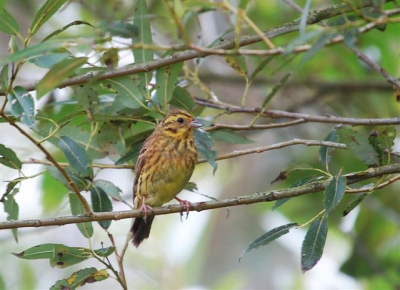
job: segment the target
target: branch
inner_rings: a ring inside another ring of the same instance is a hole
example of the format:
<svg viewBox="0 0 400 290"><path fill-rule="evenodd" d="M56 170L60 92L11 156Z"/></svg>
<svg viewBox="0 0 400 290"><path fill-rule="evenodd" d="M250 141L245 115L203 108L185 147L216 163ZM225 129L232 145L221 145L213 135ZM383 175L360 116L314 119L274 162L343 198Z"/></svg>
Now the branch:
<svg viewBox="0 0 400 290"><path fill-rule="evenodd" d="M188 50L181 52L173 53L169 56L148 62L125 67L105 72L100 75L95 75L92 73L85 75L71 78L61 83L57 88L63 88L69 86L83 84L89 82L95 77L100 80L104 79L108 79L145 72L188 60L203 57L214 54L213 52L196 50ZM342 5L337 5L311 13L307 19L307 24L310 25L315 24L321 21L341 14L342 13L352 12L354 9L346 4L340 4ZM226 50L236 48L238 44L241 47L263 41L260 35L247 35L239 38L239 41L234 38L227 40L221 39L218 45L212 47L211 49L217 50L220 49ZM298 26L300 22L300 18L296 20L275 28L273 28L264 32L264 36L270 39L298 30ZM21 86L28 91L36 90L37 81L23 85ZM354 6L357 8L372 7L372 2L368 1ZM0 95L4 95L6 91L3 89L0 90ZM274 53L282 53L279 49Z"/></svg>
<svg viewBox="0 0 400 290"><path fill-rule="evenodd" d="M286 112L287 111L273 110L264 110L258 107L254 108L241 107L228 104L224 103L217 102L196 97L195 102L200 105L207 107L223 110L229 113L237 113L260 114L265 117L276 119L285 118L294 119L298 119L303 122L298 121L298 123L316 122L319 123L347 124L349 125L356 126L362 125L366 126L379 125L400 125L400 118L390 118L368 119L347 118L343 117L338 117L330 115L326 116L316 116L307 114ZM297 122L293 123L297 125Z"/></svg>
<svg viewBox="0 0 400 290"><path fill-rule="evenodd" d="M227 199L220 201L203 202L193 203L190 206L190 211L200 211L225 207L232 206L246 205L255 203L275 201L281 199L319 192L325 189L329 182L329 180L310 183L304 186L279 190L275 190ZM81 216L69 216L32 220L23 220L3 222L0 223L0 229L7 229L29 227L36 227L72 224L86 222L108 220L118 220L143 216L143 212L139 210L133 210L129 211L109 212L94 213L90 216L85 215ZM400 163L384 166L370 169L345 175L346 176L348 185L382 176L396 173L400 173ZM178 213L186 211L186 206L176 205L170 205L168 206L154 208L152 212L147 214L160 215Z"/></svg>

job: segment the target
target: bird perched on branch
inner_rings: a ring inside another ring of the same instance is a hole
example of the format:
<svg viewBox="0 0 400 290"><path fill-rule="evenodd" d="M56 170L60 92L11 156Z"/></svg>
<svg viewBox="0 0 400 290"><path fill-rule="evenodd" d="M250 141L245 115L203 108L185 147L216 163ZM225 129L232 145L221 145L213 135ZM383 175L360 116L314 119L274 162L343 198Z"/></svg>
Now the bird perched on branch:
<svg viewBox="0 0 400 290"><path fill-rule="evenodd" d="M134 196L134 209L141 209L144 213L144 217L139 217L135 219L132 227L132 242L137 248L143 240L149 237L151 226L155 215L147 216L147 212L152 210L152 207L159 207L175 198L182 204L186 204L188 208L188 202L181 200L175 197L180 191L184 189L191 177L197 161L197 147L194 138L194 130L202 125L200 122L196 121L192 115L185 111L175 109L170 111L149 137L145 141L140 151L139 156L134 171L135 176L133 188Z"/></svg>

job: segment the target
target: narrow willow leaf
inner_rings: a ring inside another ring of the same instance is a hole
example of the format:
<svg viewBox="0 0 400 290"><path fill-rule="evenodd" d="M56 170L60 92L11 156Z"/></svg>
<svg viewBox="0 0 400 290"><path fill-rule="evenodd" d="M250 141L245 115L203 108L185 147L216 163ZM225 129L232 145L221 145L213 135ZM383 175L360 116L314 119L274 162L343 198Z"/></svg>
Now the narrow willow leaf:
<svg viewBox="0 0 400 290"><path fill-rule="evenodd" d="M335 149L330 147L321 146L319 150L319 159L324 166L328 164L330 162L331 156L330 158L330 153ZM325 138L324 141L334 142L338 142L338 135L336 129L337 128L333 128L328 134Z"/></svg>
<svg viewBox="0 0 400 290"><path fill-rule="evenodd" d="M65 168L65 170L68 175L74 183L77 186L79 190L84 190L87 188L88 182L85 178L79 175L73 171L69 168ZM52 166L47 166L48 173L55 179L65 186L68 190L73 190L68 182L57 168L51 165Z"/></svg>
<svg viewBox="0 0 400 290"><path fill-rule="evenodd" d="M44 53L55 49L60 47L65 44L60 42L56 42L51 42L41 43L34 45L28 47L28 48L21 50L17 51L13 51L12 54L8 55L4 60L0 61L0 66L10 63L15 62L17 62L23 59L35 57L39 56Z"/></svg>
<svg viewBox="0 0 400 290"><path fill-rule="evenodd" d="M6 65L2 67L0 74L0 88L1 90L6 91L6 89L8 86L9 81L8 72L8 65Z"/></svg>
<svg viewBox="0 0 400 290"><path fill-rule="evenodd" d="M362 134L350 129L343 127L337 129L340 141L341 142L346 144L349 148L356 158L360 160L370 167L379 165L379 160L378 155L372 146L368 142L367 137Z"/></svg>
<svg viewBox="0 0 400 290"><path fill-rule="evenodd" d="M136 163L136 161L139 155L140 150L142 146L143 142L141 142L132 146L127 153L120 158L120 159L115 162L116 165L121 164L123 164L129 161L131 161L134 163Z"/></svg>
<svg viewBox="0 0 400 290"><path fill-rule="evenodd" d="M19 207L14 197L14 194L8 194L4 199L4 210L7 214L7 221L9 221L18 220L19 212ZM13 236L16 242L18 243L18 232L16 228L14 229L12 229Z"/></svg>
<svg viewBox="0 0 400 290"><path fill-rule="evenodd" d="M63 289L74 290L81 286L89 283L93 283L103 281L109 277L107 270L98 270L92 267L93 268L87 268L79 270L75 272L69 277L65 279L59 280L52 286L51 286L50 290L56 290Z"/></svg>
<svg viewBox="0 0 400 290"><path fill-rule="evenodd" d="M346 188L346 177L341 175L339 175L332 177L332 178L327 186L325 190L325 200L324 198L325 215L328 216L331 211L337 206L344 195Z"/></svg>
<svg viewBox="0 0 400 290"><path fill-rule="evenodd" d="M320 50L327 44L329 40L337 36L337 34L335 33L329 33L331 34L325 33L327 34L322 34L318 39L312 46L310 50L308 50L301 61L301 63L300 65L302 66L310 59Z"/></svg>
<svg viewBox="0 0 400 290"><path fill-rule="evenodd" d="M176 107L182 108L190 112L193 110L196 105L194 101L192 96L187 89L177 86L174 89L171 100L170 99L170 104Z"/></svg>
<svg viewBox="0 0 400 290"><path fill-rule="evenodd" d="M0 7L0 31L10 35L14 35L18 33L20 29L19 25L15 18L6 10L5 11L4 7Z"/></svg>
<svg viewBox="0 0 400 290"><path fill-rule="evenodd" d="M56 64L66 59L72 55L68 52L55 52L53 53L49 53L29 59L29 62L35 64L36 66L44 68L49 69L55 65Z"/></svg>
<svg viewBox="0 0 400 290"><path fill-rule="evenodd" d="M91 195L92 205L94 212L111 212L113 208L111 202L109 198L102 188L94 186L90 189ZM98 222L103 229L107 230L108 228L111 224L111 220L107 220L103 221L98 221Z"/></svg>
<svg viewBox="0 0 400 290"><path fill-rule="evenodd" d="M59 140L59 147L63 152L68 162L71 166L72 170L79 174L80 176L87 177L93 177L93 171L91 167L91 161L85 149L77 143L72 139L66 136L61 136Z"/></svg>
<svg viewBox="0 0 400 290"><path fill-rule="evenodd" d="M241 76L245 78L247 78L247 73L248 71L246 61L244 57L245 56L225 56L225 60L228 64L230 66Z"/></svg>
<svg viewBox="0 0 400 290"><path fill-rule="evenodd" d="M255 143L255 141L246 138L231 130L225 129L221 129L219 130L215 130L210 132L211 137L215 140L218 140L223 141L228 143L239 144L248 144Z"/></svg>
<svg viewBox="0 0 400 290"><path fill-rule="evenodd" d="M239 258L239 262L242 257L245 254L251 251L267 245L271 243L271 242L288 233L290 229L291 229L298 226L298 224L296 223L292 223L281 226L280 226L269 231L260 237L255 240L244 250Z"/></svg>
<svg viewBox="0 0 400 290"><path fill-rule="evenodd" d="M251 75L249 79L249 81L253 81L257 76L269 63L271 61L276 58L274 57L276 56L268 56L270 57L265 58L256 68Z"/></svg>
<svg viewBox="0 0 400 290"><path fill-rule="evenodd" d="M95 180L94 183L95 187L99 187L100 188L110 197L116 200L121 201L122 199L120 195L120 194L122 191L122 190L111 182L109 181L103 180L97 179L99 180Z"/></svg>
<svg viewBox="0 0 400 290"><path fill-rule="evenodd" d="M212 149L214 142L209 133L203 130L195 130L195 140L197 145L198 151L207 161L213 168L214 175L217 169L218 165L215 159L217 154L216 150L212 150Z"/></svg>
<svg viewBox="0 0 400 290"><path fill-rule="evenodd" d="M128 76L118 78L110 79L100 81L100 85L108 90L113 92L117 95L116 100L120 101L123 105L129 108L133 109L137 109L141 107L146 107L144 103L144 99L141 93L137 84Z"/></svg>
<svg viewBox="0 0 400 290"><path fill-rule="evenodd" d="M394 141L396 137L396 131L395 126L392 125L388 126L383 126L378 128L378 134L376 140L376 147L380 149L380 156L381 160L387 159L388 157L388 153L386 153L391 151L391 150L394 145ZM390 161L386 160L385 163L386 164ZM378 152L376 148L374 149Z"/></svg>
<svg viewBox="0 0 400 290"><path fill-rule="evenodd" d="M65 268L82 262L93 256L92 255L91 250L86 248L78 247L69 247L62 244L55 244L52 258L50 260L50 266L60 268Z"/></svg>
<svg viewBox="0 0 400 290"><path fill-rule="evenodd" d="M37 85L37 98L41 97L45 94L53 90L54 89L67 78L74 74L75 71L82 66L87 62L87 57L82 57L80 58L73 58L65 59L54 65L45 76L41 79Z"/></svg>
<svg viewBox="0 0 400 290"><path fill-rule="evenodd" d="M71 212L74 216L78 216L84 214L85 212L83 207L80 201L75 193L69 193L69 200ZM84 237L88 238L92 237L93 233L93 227L91 222L85 222L83 223L78 223L76 224L79 230L82 234Z"/></svg>
<svg viewBox="0 0 400 290"><path fill-rule="evenodd" d="M157 98L159 105L164 109L168 109L168 104L172 97L175 88L177 83L178 76L182 68L184 62L182 62L169 66L163 67L157 70L156 75L156 82Z"/></svg>
<svg viewBox="0 0 400 290"><path fill-rule="evenodd" d="M51 18L61 7L61 6L67 2L67 0L47 0L45 4L41 7L35 15L33 20L31 24L30 31L31 35L33 35Z"/></svg>
<svg viewBox="0 0 400 290"><path fill-rule="evenodd" d="M112 36L116 36L124 38L132 38L136 37L139 33L138 28L132 24L121 21L117 21L112 23L110 23L106 21L100 21L99 25L98 26L99 31L106 33L106 32L112 35Z"/></svg>
<svg viewBox="0 0 400 290"><path fill-rule="evenodd" d="M135 44L137 43L142 44L152 44L152 34L149 21L146 0L137 0L136 5L135 14L133 20L133 25L139 30L138 35L132 38L132 43ZM133 50L134 60L136 64L149 62L154 59L153 51L150 49L142 48L138 48ZM152 71L149 72L139 73L140 83L140 87L143 92L147 86L152 78Z"/></svg>
<svg viewBox="0 0 400 290"><path fill-rule="evenodd" d="M307 22L307 20L309 12L311 1L312 0L307 0L301 16L299 25L300 35L304 35L305 33Z"/></svg>
<svg viewBox="0 0 400 290"><path fill-rule="evenodd" d="M22 167L22 163L21 162L14 151L12 149L8 148L2 144L0 144L0 164L2 164L8 167L15 169L19 169L19 171Z"/></svg>
<svg viewBox="0 0 400 290"><path fill-rule="evenodd" d="M293 73L288 73L280 80L279 84L275 85L271 91L266 97L263 102L262 106L264 109L267 105L276 94L284 85L292 74Z"/></svg>
<svg viewBox="0 0 400 290"><path fill-rule="evenodd" d="M282 169L278 176L271 182L271 184L275 183L275 182L287 179L287 178L291 172L295 171L299 171L310 170L314 169L311 165L307 164L301 164L303 163L295 164L297 163L293 163L283 169Z"/></svg>
<svg viewBox="0 0 400 290"><path fill-rule="evenodd" d="M310 226L303 241L301 252L301 259L302 271L305 272L313 268L318 262L322 256L328 231L328 224L326 218L320 218L313 221Z"/></svg>
<svg viewBox="0 0 400 290"><path fill-rule="evenodd" d="M15 86L12 90L8 95L8 100L11 105L11 112L14 117L20 118L21 122L31 128L35 127L35 109L33 97L29 93L26 89L20 86Z"/></svg>
<svg viewBox="0 0 400 290"><path fill-rule="evenodd" d="M99 131L98 136L98 143L101 149L110 160L115 161L119 160L124 153L126 149L125 142L122 129L120 128L119 124L114 124L110 122L106 122Z"/></svg>
<svg viewBox="0 0 400 290"><path fill-rule="evenodd" d="M314 181L318 180L321 177L314 176L308 176L300 179L295 182L288 187L291 188L302 186ZM288 198L284 198L276 201L271 210L273 211L287 202L293 198L290 197Z"/></svg>
<svg viewBox="0 0 400 290"><path fill-rule="evenodd" d="M114 246L110 246L112 247L103 248L95 250L94 251L96 254L102 257L106 257L110 255L114 252L116 248Z"/></svg>
<svg viewBox="0 0 400 290"><path fill-rule="evenodd" d="M24 259L32 260L41 259L50 259L53 257L54 253L54 249L57 244L47 243L48 244L43 244L32 247L25 250L19 253L13 253L16 257Z"/></svg>
<svg viewBox="0 0 400 290"><path fill-rule="evenodd" d="M40 181L41 185L41 198L40 202L43 207L45 214L51 214L55 209L59 209L65 201L65 197L67 196L69 191L68 187L61 183L56 179L48 172L44 172ZM54 169L60 174L58 170L53 166Z"/></svg>
<svg viewBox="0 0 400 290"><path fill-rule="evenodd" d="M368 195L369 194L365 193L361 195L358 198L353 201L347 206L343 212L343 217L347 216L350 212L362 202Z"/></svg>

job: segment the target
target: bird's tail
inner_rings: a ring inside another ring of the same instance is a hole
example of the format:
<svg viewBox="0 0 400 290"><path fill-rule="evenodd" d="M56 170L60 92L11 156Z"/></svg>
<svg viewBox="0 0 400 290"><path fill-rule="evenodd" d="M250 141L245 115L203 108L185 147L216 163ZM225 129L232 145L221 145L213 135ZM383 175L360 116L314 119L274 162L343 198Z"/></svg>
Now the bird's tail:
<svg viewBox="0 0 400 290"><path fill-rule="evenodd" d="M131 230L132 234L132 241L135 247L138 247L143 240L149 237L150 232L153 220L154 220L154 216L149 216L145 218L143 218L139 217L135 219Z"/></svg>

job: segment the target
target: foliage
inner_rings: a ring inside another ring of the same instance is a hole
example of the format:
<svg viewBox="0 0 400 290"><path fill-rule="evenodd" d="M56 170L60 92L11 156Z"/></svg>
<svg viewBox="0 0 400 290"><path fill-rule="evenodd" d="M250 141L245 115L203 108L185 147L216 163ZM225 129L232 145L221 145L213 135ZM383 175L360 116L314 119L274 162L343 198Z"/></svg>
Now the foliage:
<svg viewBox="0 0 400 290"><path fill-rule="evenodd" d="M353 252L341 267L343 271L356 278L371 275L370 287L383 283L392 287L400 285L392 270L387 271L387 281L381 282L379 273L367 266L356 269L355 264L362 257L357 244L369 226L368 211L364 205L383 189L398 181L400 172L371 177L368 184L358 183L357 178L400 163L393 149L400 121L394 97L390 102L395 104L382 107L375 96L367 99L372 111L365 112L362 101L357 100L347 105L348 100L342 96L329 105L329 111L339 112L340 117L321 114L317 116L296 112L296 105L286 104L285 89L289 89L293 78L325 78L339 82L351 76L367 77L371 69L381 73L375 78L384 80L399 90L400 83L393 75L398 74L398 55L392 52L390 40L399 28L399 9L389 1L347 1L334 7L335 1L324 1L325 8L313 12L312 1L300 1L304 8L299 16L267 1L157 1L136 0L130 9L122 9L123 3L119 1L114 16L106 14L113 4L95 8L90 1L47 0L31 17L29 31L23 31L20 21L4 3L0 8L0 30L9 36L9 54L0 60L0 106L0 125L9 125L30 142L22 145L42 154L42 159L25 160L16 145L0 144L0 167L10 169L17 177L7 181L5 192L0 195L7 221L0 225L12 229L13 238L18 242L18 227L9 226L19 221L21 209L18 203L19 189L27 180L43 178L43 196L52 196L43 202L45 210L58 208L66 201L72 217L90 218L93 213L110 213L121 204L130 209L116 184L98 177L103 170L133 169L142 144L171 106L180 107L196 115L205 126L195 134L201 162L209 162L215 175L220 160L266 151L255 146L259 134L241 132L290 127L307 122L316 128L317 123L328 123L330 128L315 129L323 143L307 164L298 162L283 169L275 180L291 192L286 196L279 196L273 208L285 213L293 222L273 228L249 244L240 257L286 235L293 229L307 229L302 245L300 261L303 273L313 269L321 258L331 233L337 230L338 216L345 216L356 209L360 210L354 230ZM118 250L110 231L111 219L84 219L75 223L79 231L89 242L90 247L77 247L47 242L13 254L20 259L49 259L51 267L63 268L94 261L104 268L83 267L53 284L49 289L74 289L89 283L98 283L112 276L123 289L128 289L123 260L130 239ZM219 56L227 71L244 85L243 91L226 89L237 96L218 96L202 77L202 68L210 55ZM197 21L212 14L229 17L229 26L209 44L195 38ZM392 258L397 248L390 245L385 252L377 248L383 241L374 241L371 232L367 246L368 253L382 265L395 269L400 263L399 258ZM50 22L71 5L80 5L82 19L53 28ZM296 201L321 185L324 193L307 203L313 207L307 214L299 214L300 206L293 210ZM362 42L378 42L384 52L379 64L358 48ZM95 228L92 221L97 221L110 239L110 246L93 249ZM25 85L18 81L26 68L33 66L47 71L36 84L36 75ZM258 80L266 77L275 79L257 99L251 92ZM394 240L393 225L381 216L374 231L383 225L389 229L384 238ZM32 176L24 174L26 164L40 165L43 171ZM229 146L253 146L224 155L217 152ZM268 31L263 22L266 13L275 14L281 8L282 17L271 18ZM315 96L331 93L322 86ZM388 203L387 207L398 216L398 208ZM159 31L168 42L165 46L155 31ZM58 95L58 89L66 88L65 97ZM0 289L8 281L0 276ZM319 99L304 100L302 107ZM128 54L133 63L128 63L124 57ZM361 87L360 91L368 95L368 89ZM115 253L116 263L108 260ZM90 204L84 194L90 192ZM329 62L335 69L325 69ZM229 118L244 114L246 118Z"/></svg>

